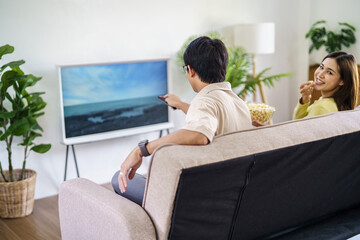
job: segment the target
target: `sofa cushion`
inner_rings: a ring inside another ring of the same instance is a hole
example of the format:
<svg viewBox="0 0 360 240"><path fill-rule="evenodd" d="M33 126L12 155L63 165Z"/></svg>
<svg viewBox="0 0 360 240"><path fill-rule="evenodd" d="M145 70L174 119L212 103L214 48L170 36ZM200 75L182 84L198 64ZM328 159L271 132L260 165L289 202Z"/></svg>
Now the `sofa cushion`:
<svg viewBox="0 0 360 240"><path fill-rule="evenodd" d="M255 162L255 167L251 170L252 184L248 186L239 208L239 214L235 216L241 218L236 221L242 222L243 214L250 215L241 207L246 206L253 207L249 201L255 197L251 195L262 192L252 186L259 186L264 188L270 184L281 183L280 179L285 180L304 166L316 165L316 161L304 158L303 154L310 157L316 153L316 146L311 154L306 155L307 149L312 147L315 142L325 139L322 148L325 152L329 140L336 136L358 132L360 128L360 111L346 111L272 125L267 127L256 128L220 136L215 138L211 144L204 146L187 146L171 145L163 146L156 150L151 160L144 198L143 206L154 222L159 239L168 239L172 220L176 221L174 216L181 212L174 208L174 201L178 191L179 179L183 178L191 168L227 161ZM251 168L251 164L239 165L234 172L239 171L240 178L237 182L237 190L241 191L247 171ZM291 182L284 181L279 187L279 194L287 187L291 190ZM287 157L272 158L277 154L284 156L290 153L292 161L296 164L289 165ZM273 164L283 167L278 170L271 168L267 173L265 166ZM302 178L306 180L313 172L300 171ZM274 180L268 182L262 178L263 174L268 174L269 178ZM234 226L233 231L234 236L238 236L238 228ZM272 195L270 191L265 196L270 200ZM302 200L300 195L296 203L301 204ZM285 175L277 173L286 170ZM300 153L296 150L300 148L304 148ZM229 200L233 205L233 195ZM289 226L293 224L296 219L290 222ZM296 160L302 155L301 161ZM204 185L205 190L210 186ZM306 182L314 180L308 178ZM265 228L262 233L268 232ZM262 198L262 193L257 197ZM232 177L229 181L235 181ZM189 179L190 183L195 181ZM336 189L340 186L335 185ZM301 162L306 160L304 164Z"/></svg>

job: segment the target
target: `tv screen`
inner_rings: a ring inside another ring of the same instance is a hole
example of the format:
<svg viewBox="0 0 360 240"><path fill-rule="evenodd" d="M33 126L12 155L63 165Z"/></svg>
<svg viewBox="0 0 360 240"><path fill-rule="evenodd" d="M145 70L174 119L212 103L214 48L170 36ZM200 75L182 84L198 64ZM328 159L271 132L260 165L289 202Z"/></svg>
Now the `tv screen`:
<svg viewBox="0 0 360 240"><path fill-rule="evenodd" d="M59 77L60 81L62 121L63 142L68 145L125 136L147 132L171 128L173 126L169 107L160 101L157 96L167 94L169 85L168 76L168 59L163 60L159 60L113 63L80 65L75 65L59 66Z"/></svg>

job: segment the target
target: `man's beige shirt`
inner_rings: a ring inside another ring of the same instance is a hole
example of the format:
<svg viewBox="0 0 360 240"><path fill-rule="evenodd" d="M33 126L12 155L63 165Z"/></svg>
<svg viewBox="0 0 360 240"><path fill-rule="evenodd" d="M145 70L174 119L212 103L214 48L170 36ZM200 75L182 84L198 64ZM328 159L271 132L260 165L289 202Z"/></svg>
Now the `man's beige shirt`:
<svg viewBox="0 0 360 240"><path fill-rule="evenodd" d="M231 86L229 82L222 82L220 83L212 83L203 88L194 98L191 103L186 116L186 123L183 129L199 132L205 135L209 140L211 142L214 136L220 135L231 132L252 128L250 112L244 101L237 96L231 89Z"/></svg>

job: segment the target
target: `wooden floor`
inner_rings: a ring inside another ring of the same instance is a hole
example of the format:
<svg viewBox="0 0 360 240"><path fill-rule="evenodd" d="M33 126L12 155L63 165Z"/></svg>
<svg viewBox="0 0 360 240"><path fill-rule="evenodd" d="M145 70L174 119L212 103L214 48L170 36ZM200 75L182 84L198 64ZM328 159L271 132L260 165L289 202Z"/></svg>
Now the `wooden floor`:
<svg viewBox="0 0 360 240"><path fill-rule="evenodd" d="M0 240L61 240L60 226L59 222L58 207L58 195L50 197L35 200L33 212L32 214L26 217L13 219L4 219L0 218ZM103 186L107 188L111 189L111 184L104 184Z"/></svg>
<svg viewBox="0 0 360 240"><path fill-rule="evenodd" d="M0 219L0 235L1 240L16 240L20 239L37 240L44 239L61 240L60 227L58 213L58 195L36 200L35 200L33 212L32 214L26 217L13 219Z"/></svg>

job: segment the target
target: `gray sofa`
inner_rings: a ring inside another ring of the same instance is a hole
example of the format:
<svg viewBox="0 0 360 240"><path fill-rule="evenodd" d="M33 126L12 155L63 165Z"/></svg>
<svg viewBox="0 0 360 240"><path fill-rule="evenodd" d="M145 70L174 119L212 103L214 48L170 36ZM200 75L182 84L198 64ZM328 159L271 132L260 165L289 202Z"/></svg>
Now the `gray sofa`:
<svg viewBox="0 0 360 240"><path fill-rule="evenodd" d="M62 238L66 240L71 239L255 239L345 239L360 233L360 111L355 110L330 114L231 133L215 138L211 144L203 146L164 145L154 152L149 169L142 207L87 179L72 179L61 184L59 195L59 212Z"/></svg>

